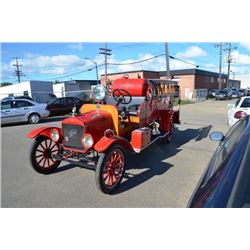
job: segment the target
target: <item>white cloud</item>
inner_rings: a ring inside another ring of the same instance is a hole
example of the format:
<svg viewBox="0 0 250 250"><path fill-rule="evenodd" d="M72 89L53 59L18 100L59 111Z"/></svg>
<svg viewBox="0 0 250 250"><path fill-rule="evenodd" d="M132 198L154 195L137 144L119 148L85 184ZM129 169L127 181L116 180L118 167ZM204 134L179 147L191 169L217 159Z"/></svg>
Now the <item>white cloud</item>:
<svg viewBox="0 0 250 250"><path fill-rule="evenodd" d="M185 60L187 63L176 60L174 60L174 59L170 61L170 70L186 69L195 68L195 67L196 66L191 64L195 64L195 62L191 60Z"/></svg>
<svg viewBox="0 0 250 250"><path fill-rule="evenodd" d="M117 67L117 71L123 71L142 70L140 69L145 70L160 71L165 69L165 61L163 57L160 57L154 58L151 60L146 61L137 63L135 64L128 64L126 63L131 63L139 61L146 60L150 58L154 57L154 55L150 53L146 53L144 54L140 54L139 53L138 58L132 59L128 59L117 62L115 63L121 63L126 65L118 65Z"/></svg>
<svg viewBox="0 0 250 250"><path fill-rule="evenodd" d="M75 70L80 70L81 66L85 66L85 64L80 57L79 57L75 55L62 55L48 56L36 54L26 54L23 58L19 60L19 63L22 64L21 71L29 77L34 74L44 74L61 75L70 72L72 72L72 68L75 72ZM6 75L8 73L6 72L12 73L14 69L12 65L16 62L12 59L7 66L5 64L4 70L4 72L2 68L2 74Z"/></svg>
<svg viewBox="0 0 250 250"><path fill-rule="evenodd" d="M230 70L236 73L237 74L250 74L250 68L247 66L242 66L238 67L240 66L235 66L233 63L230 68Z"/></svg>
<svg viewBox="0 0 250 250"><path fill-rule="evenodd" d="M206 56L207 54L208 53L201 48L197 46L192 46L188 48L185 52L181 52L177 54L176 53L176 57L180 56L181 58L181 56L191 58L195 57Z"/></svg>
<svg viewBox="0 0 250 250"><path fill-rule="evenodd" d="M56 67L52 69L49 69L41 70L40 73L44 74L59 75L64 74L66 73L64 68L62 67Z"/></svg>
<svg viewBox="0 0 250 250"><path fill-rule="evenodd" d="M78 62L81 60L78 56L74 55L60 55L56 56L53 56L50 58L51 62L52 65L59 66L65 66L77 63Z"/></svg>
<svg viewBox="0 0 250 250"><path fill-rule="evenodd" d="M234 61L238 64L248 64L250 68L250 56L248 55L239 53L239 51L235 51L233 52L232 53L232 57L236 60Z"/></svg>
<svg viewBox="0 0 250 250"><path fill-rule="evenodd" d="M7 79L13 76L13 70L10 70L9 65L4 63L1 63L1 68L0 77L1 81L2 79L6 79L7 77Z"/></svg>
<svg viewBox="0 0 250 250"><path fill-rule="evenodd" d="M245 48L249 50L250 52L250 43L240 43L240 46Z"/></svg>
<svg viewBox="0 0 250 250"><path fill-rule="evenodd" d="M84 48L83 43L78 43L74 44L70 44L67 46L71 49L79 50L83 50Z"/></svg>
<svg viewBox="0 0 250 250"><path fill-rule="evenodd" d="M75 55L64 55L48 56L33 54L27 54L24 58L19 61L23 64L23 67L39 67L58 66L65 66L73 64L78 62L82 59ZM12 61L9 63L11 64L14 62Z"/></svg>
<svg viewBox="0 0 250 250"><path fill-rule="evenodd" d="M164 71L166 70L166 60L165 56L157 57L150 60L133 64L129 64L131 63L139 61L148 59L153 57L156 56L150 53L146 53L144 54L139 54L137 58L122 60L117 60L115 56L110 57L109 62L109 63L113 63L122 64L124 65L108 65L108 71L109 73L122 72L140 70ZM185 60L187 63L179 61L174 59L170 59L170 70L183 69L194 68L195 66L190 64L194 64L196 63L192 60L187 59ZM104 61L104 59L99 57L94 60L97 62L99 58L99 62L101 65ZM102 74L104 73L104 69L100 69L99 71L101 75Z"/></svg>
<svg viewBox="0 0 250 250"><path fill-rule="evenodd" d="M240 80L241 80L241 86L242 88L246 88L249 87L250 89L250 78L249 74L245 74L247 75L241 75L235 79Z"/></svg>

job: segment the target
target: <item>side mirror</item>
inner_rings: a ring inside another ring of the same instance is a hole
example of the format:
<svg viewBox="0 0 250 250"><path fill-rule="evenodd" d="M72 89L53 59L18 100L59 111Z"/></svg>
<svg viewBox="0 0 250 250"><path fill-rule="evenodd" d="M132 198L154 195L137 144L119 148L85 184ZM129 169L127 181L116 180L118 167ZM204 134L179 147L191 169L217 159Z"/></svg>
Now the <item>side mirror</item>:
<svg viewBox="0 0 250 250"><path fill-rule="evenodd" d="M221 141L225 138L224 137L223 133L219 132L212 132L210 135L210 139L214 141Z"/></svg>

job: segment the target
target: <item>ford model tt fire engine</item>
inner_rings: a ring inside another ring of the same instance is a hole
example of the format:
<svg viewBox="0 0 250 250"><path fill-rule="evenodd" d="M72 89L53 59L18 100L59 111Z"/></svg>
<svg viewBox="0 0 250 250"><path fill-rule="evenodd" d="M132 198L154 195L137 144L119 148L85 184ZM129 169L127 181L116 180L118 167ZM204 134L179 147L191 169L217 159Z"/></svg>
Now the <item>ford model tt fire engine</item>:
<svg viewBox="0 0 250 250"><path fill-rule="evenodd" d="M115 79L109 89L103 85L99 84L94 89L92 94L97 104L84 104L80 110L80 114L76 115L74 111L71 117L67 118L62 121L62 127L41 127L31 131L28 135L29 138L34 139L31 149L30 158L32 167L39 173L48 174L54 171L62 161L66 161L95 170L96 186L104 193L111 193L118 187L123 177L125 171L128 158L131 153L139 153L144 149L157 140L160 139L168 143L171 141L173 135L174 123L179 123L179 102L175 99L179 99L177 83L170 80L149 80L141 78L135 79L123 77L120 79Z"/></svg>

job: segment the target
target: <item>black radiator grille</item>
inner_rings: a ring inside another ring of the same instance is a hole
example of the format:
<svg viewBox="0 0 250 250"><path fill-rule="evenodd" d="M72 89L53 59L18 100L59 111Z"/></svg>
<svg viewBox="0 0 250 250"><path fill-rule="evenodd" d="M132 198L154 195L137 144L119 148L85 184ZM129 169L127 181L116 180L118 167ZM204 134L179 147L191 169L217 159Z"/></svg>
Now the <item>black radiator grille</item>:
<svg viewBox="0 0 250 250"><path fill-rule="evenodd" d="M68 124L63 124L64 145L65 147L75 149L84 150L84 148L81 142L81 138L82 138L84 132L84 128L83 126Z"/></svg>

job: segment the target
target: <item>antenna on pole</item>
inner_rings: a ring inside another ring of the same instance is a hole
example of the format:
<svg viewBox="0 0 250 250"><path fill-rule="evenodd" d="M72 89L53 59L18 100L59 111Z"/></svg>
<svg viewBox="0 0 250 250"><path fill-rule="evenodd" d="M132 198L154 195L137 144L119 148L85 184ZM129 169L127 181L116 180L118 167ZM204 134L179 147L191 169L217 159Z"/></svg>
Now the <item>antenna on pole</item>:
<svg viewBox="0 0 250 250"><path fill-rule="evenodd" d="M25 73L24 75L20 69L20 67L23 65L19 64L18 59L20 58L15 57L17 58L13 58L16 59L16 64L13 64L14 67L16 67L16 70L14 70L14 76L17 76L19 84L21 81L21 76L25 76Z"/></svg>
<svg viewBox="0 0 250 250"><path fill-rule="evenodd" d="M109 53L113 50L109 49L107 49L107 43L105 43L105 48L99 48L100 51L102 51L98 53L100 54L104 54L105 58L105 85L107 85L107 56L111 56L113 54Z"/></svg>
<svg viewBox="0 0 250 250"><path fill-rule="evenodd" d="M222 68L222 44L220 41L220 43L215 45L215 47L219 47L220 51L220 55L219 68L219 90L221 90L222 84L221 70Z"/></svg>
<svg viewBox="0 0 250 250"><path fill-rule="evenodd" d="M233 61L234 59L231 55L231 51L234 50L238 49L236 48L238 47L233 47L232 48L231 43L232 42L228 43L228 47L224 49L224 51L228 51L228 55L226 61L228 63L227 78L227 89L229 86L230 70L230 65Z"/></svg>

